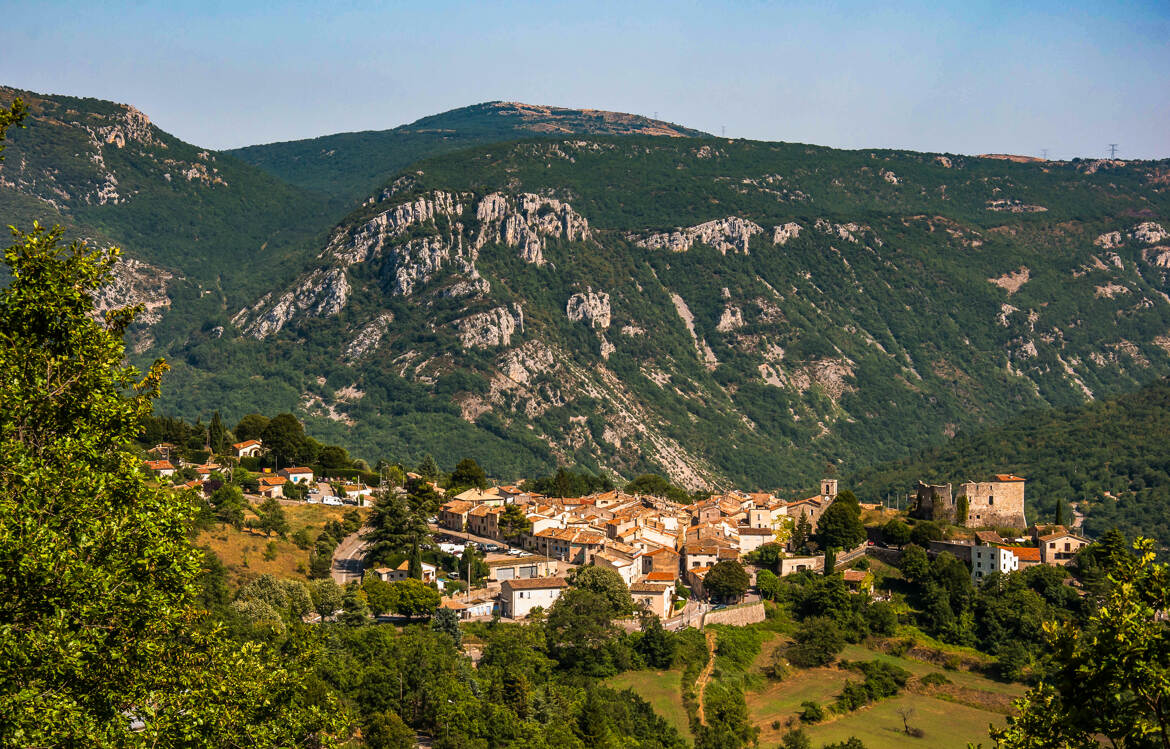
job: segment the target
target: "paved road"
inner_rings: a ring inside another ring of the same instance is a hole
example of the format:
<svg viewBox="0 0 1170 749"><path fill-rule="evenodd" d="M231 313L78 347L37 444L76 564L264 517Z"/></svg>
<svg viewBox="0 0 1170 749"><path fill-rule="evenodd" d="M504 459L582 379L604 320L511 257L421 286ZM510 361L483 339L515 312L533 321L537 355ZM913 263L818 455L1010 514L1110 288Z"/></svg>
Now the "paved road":
<svg viewBox="0 0 1170 749"><path fill-rule="evenodd" d="M508 549L510 544L503 540L477 536L466 532L457 532L440 526L436 524L428 524L429 529L435 536L444 535L471 542L498 546Z"/></svg>
<svg viewBox="0 0 1170 749"><path fill-rule="evenodd" d="M673 618L664 623L665 628L672 631L676 631L690 627L701 628L704 614L711 608L710 604L700 601L689 599L678 617Z"/></svg>
<svg viewBox="0 0 1170 749"><path fill-rule="evenodd" d="M362 537L364 528L346 537L339 543L334 552L333 559L332 576L335 582L342 585L352 580L361 578L363 569L362 558L368 545Z"/></svg>

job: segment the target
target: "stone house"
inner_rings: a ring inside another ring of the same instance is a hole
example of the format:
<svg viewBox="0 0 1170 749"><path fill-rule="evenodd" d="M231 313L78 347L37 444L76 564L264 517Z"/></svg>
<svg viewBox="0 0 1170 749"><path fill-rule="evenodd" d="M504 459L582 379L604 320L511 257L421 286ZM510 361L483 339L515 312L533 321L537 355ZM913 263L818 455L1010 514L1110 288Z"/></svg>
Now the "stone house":
<svg viewBox="0 0 1170 749"><path fill-rule="evenodd" d="M673 584L646 582L640 582L630 586L630 593L635 603L644 606L646 610L663 619L669 618L673 602Z"/></svg>
<svg viewBox="0 0 1170 749"><path fill-rule="evenodd" d="M314 473L311 469L304 467L288 467L280 470L278 473L293 483L312 483L314 480Z"/></svg>
<svg viewBox="0 0 1170 749"><path fill-rule="evenodd" d="M501 616L514 619L527 617L533 608L539 606L546 610L559 598L568 587L568 583L561 577L508 580L503 582L499 596Z"/></svg>
<svg viewBox="0 0 1170 749"><path fill-rule="evenodd" d="M1079 551L1090 543L1087 539L1061 528L1061 529L1037 538L1041 563L1052 565L1065 566L1071 563Z"/></svg>
<svg viewBox="0 0 1170 749"><path fill-rule="evenodd" d="M489 555L485 560L489 570L488 580L495 582L501 582L514 579L529 579L555 576L558 572L558 560L540 556Z"/></svg>
<svg viewBox="0 0 1170 749"><path fill-rule="evenodd" d="M461 500L452 500L440 506L438 516L438 524L444 529L462 533L467 525L469 512L473 509L474 505L469 502Z"/></svg>

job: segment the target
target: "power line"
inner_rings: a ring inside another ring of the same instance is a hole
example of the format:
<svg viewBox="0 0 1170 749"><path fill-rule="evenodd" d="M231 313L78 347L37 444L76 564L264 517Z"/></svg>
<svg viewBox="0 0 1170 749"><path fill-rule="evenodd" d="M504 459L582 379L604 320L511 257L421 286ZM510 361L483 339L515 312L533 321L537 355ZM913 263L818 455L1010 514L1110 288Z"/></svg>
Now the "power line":
<svg viewBox="0 0 1170 749"><path fill-rule="evenodd" d="M1109 144L1110 152L1110 158L1114 158L1118 149L1118 144L1114 143Z"/></svg>
<svg viewBox="0 0 1170 749"><path fill-rule="evenodd" d="M1044 148L1042 150L1042 158L1046 161L1048 160L1048 156L1049 150L1050 149Z"/></svg>

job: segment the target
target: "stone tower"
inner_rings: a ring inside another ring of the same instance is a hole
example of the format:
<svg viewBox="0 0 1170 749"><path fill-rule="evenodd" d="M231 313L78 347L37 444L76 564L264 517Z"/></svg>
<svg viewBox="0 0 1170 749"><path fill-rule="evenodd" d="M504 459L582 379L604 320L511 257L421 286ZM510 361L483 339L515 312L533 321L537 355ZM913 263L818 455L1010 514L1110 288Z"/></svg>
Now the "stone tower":
<svg viewBox="0 0 1170 749"><path fill-rule="evenodd" d="M826 478L821 480L821 497L830 501L836 497L838 493L838 480Z"/></svg>

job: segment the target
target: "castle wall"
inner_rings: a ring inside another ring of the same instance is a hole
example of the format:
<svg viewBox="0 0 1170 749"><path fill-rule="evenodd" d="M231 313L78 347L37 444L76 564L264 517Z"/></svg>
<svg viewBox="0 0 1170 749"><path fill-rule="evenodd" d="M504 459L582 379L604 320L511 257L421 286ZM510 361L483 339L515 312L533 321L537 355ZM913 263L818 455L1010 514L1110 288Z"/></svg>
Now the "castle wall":
<svg viewBox="0 0 1170 749"><path fill-rule="evenodd" d="M971 527L1005 526L1019 528L1027 527L1024 510L1024 497L1025 481L969 482L959 485L955 498L966 496L968 504L967 517L964 525Z"/></svg>

